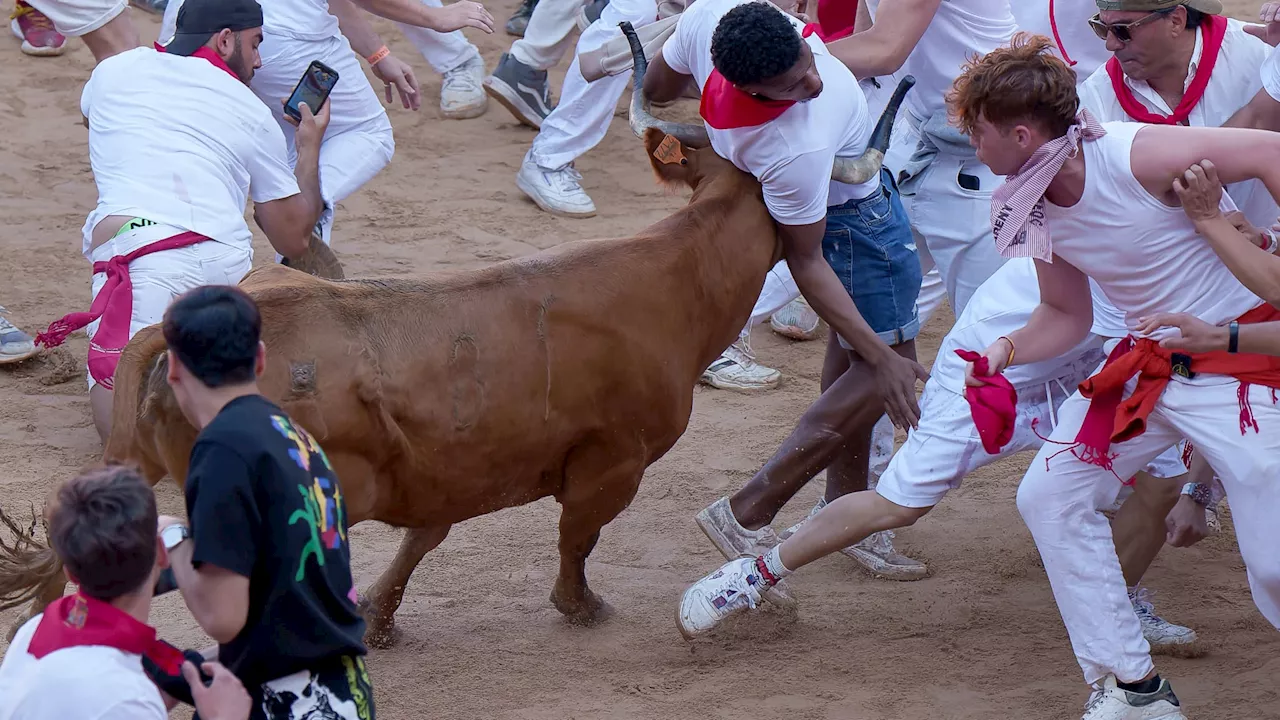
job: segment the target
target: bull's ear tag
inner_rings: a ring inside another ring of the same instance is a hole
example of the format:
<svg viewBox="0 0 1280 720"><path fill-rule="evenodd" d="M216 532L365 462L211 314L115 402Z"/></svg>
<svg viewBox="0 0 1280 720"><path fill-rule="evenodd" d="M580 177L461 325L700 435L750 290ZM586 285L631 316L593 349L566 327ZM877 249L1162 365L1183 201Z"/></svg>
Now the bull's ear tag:
<svg viewBox="0 0 1280 720"><path fill-rule="evenodd" d="M687 160L683 154L679 140L668 134L662 140L654 151L653 156L659 161L665 164L673 164L678 163L682 165L687 164Z"/></svg>

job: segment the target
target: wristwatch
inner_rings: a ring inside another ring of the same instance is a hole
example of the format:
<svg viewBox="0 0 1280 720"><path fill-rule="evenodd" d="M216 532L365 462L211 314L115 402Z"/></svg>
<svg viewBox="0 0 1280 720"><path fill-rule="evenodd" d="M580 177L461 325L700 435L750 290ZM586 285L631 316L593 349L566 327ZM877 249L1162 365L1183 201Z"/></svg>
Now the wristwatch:
<svg viewBox="0 0 1280 720"><path fill-rule="evenodd" d="M1190 496L1195 503L1202 506L1208 506L1211 499L1211 488L1207 485L1193 482L1189 482L1184 485L1180 494Z"/></svg>
<svg viewBox="0 0 1280 720"><path fill-rule="evenodd" d="M170 551L185 540L190 538L191 534L188 527L180 523L176 523L165 528L160 532L160 536L164 544L166 551Z"/></svg>

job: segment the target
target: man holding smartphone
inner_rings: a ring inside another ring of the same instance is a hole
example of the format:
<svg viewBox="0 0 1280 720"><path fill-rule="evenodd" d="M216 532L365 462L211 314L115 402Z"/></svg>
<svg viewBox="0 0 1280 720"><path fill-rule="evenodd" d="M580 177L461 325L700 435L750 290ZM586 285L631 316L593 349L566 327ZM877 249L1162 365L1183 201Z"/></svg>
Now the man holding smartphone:
<svg viewBox="0 0 1280 720"><path fill-rule="evenodd" d="M317 169L320 145L329 117L327 102L313 115L305 109L296 129L297 162L291 169L283 135L270 110L246 87L260 64L257 47L262 38L262 9L255 0L189 0L178 17L178 34L163 51L141 47L107 58L96 67L82 94L81 107L89 133L90 160L100 199L83 227L83 252L93 265L92 304L88 313L75 313L53 323L35 342L48 347L60 344L70 333L85 326L91 341L88 359L90 398L96 426L104 441L110 429L113 377L119 354L136 331L160 321L169 303L186 289L209 284L235 285L252 267L252 235L243 215L247 199L254 199L254 218L278 253L293 259L307 252L312 229L324 208Z"/></svg>

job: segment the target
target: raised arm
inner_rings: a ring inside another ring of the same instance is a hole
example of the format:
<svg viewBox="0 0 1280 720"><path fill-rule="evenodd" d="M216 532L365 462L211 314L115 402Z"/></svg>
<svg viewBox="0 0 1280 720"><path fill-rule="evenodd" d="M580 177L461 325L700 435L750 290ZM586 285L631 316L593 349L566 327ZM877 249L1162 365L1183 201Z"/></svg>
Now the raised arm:
<svg viewBox="0 0 1280 720"><path fill-rule="evenodd" d="M866 32L859 32L829 44L828 48L834 56L842 61L858 79L889 75L900 69L930 24L942 0L895 0L879 5L875 22Z"/></svg>
<svg viewBox="0 0 1280 720"><path fill-rule="evenodd" d="M462 0L443 7L433 7L416 0L351 0L355 5L373 14L398 22L443 32L449 32L467 27L479 29L487 33L493 33L494 20L490 13L479 3L468 0Z"/></svg>
<svg viewBox="0 0 1280 720"><path fill-rule="evenodd" d="M1264 89L1259 90L1249 103L1237 110L1222 127L1249 128L1273 131L1280 131L1280 104Z"/></svg>
<svg viewBox="0 0 1280 720"><path fill-rule="evenodd" d="M338 20L341 31L357 54L369 61L374 75L384 82L386 102L393 102L392 87L397 91L405 108L416 110L420 107L420 89L411 67L386 50L385 43L369 22L364 12L355 6L351 0L329 0L329 10Z"/></svg>
<svg viewBox="0 0 1280 720"><path fill-rule="evenodd" d="M1273 198L1280 202L1280 134L1256 129L1147 125L1137 131L1131 150L1131 168L1136 178L1147 191L1170 206L1178 206L1178 198L1173 189L1173 181L1183 176L1189 166L1208 160L1214 165L1222 184L1230 184L1256 178L1264 183Z"/></svg>

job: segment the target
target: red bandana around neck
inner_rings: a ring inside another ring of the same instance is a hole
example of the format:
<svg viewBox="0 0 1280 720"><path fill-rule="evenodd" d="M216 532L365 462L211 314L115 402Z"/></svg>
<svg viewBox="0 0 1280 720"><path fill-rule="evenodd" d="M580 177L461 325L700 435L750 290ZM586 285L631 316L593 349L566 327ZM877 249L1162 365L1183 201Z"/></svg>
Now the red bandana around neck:
<svg viewBox="0 0 1280 720"><path fill-rule="evenodd" d="M52 602L45 610L28 646L28 652L38 660L56 651L73 647L102 646L114 648L128 653L146 656L167 672L178 675L184 659L182 653L175 648L157 639L154 629L108 603L77 593Z"/></svg>
<svg viewBox="0 0 1280 720"><path fill-rule="evenodd" d="M759 98L736 87L726 80L718 70L713 69L704 85L700 107L700 115L711 128L722 130L759 126L776 119L794 105L796 101L778 101ZM851 27L829 36L825 35L816 23L804 26L801 37L806 38L816 33L823 42L835 41L852 33Z"/></svg>
<svg viewBox="0 0 1280 720"><path fill-rule="evenodd" d="M207 47L200 47L189 56L192 57L199 57L206 60L215 66L223 70L240 82L239 77L216 52ZM154 49L162 53L167 52L164 46L157 43L154 43Z"/></svg>
<svg viewBox="0 0 1280 720"><path fill-rule="evenodd" d="M1195 74L1182 99L1171 115L1167 116L1150 111L1134 95L1125 82L1119 62L1114 56L1105 64L1111 83L1122 108L1132 119L1142 123L1172 125L1185 123L1190 113L1203 97L1222 47L1228 23L1226 17L1215 15L1206 15L1202 23L1203 33L1203 44L1201 58Z"/></svg>

